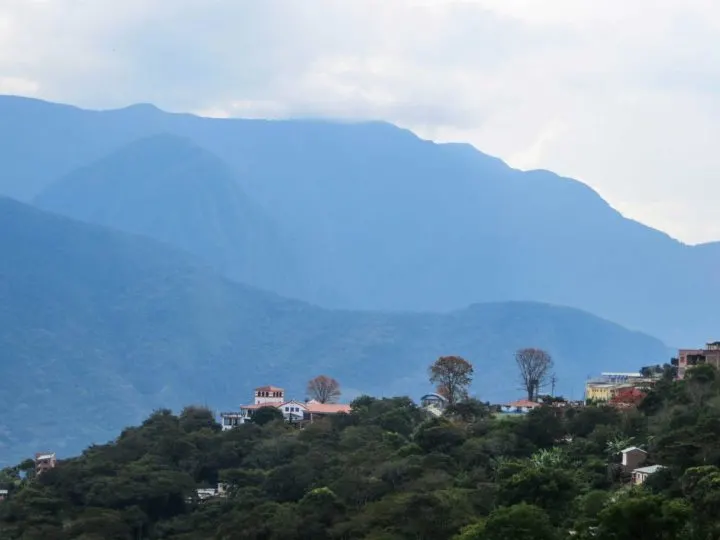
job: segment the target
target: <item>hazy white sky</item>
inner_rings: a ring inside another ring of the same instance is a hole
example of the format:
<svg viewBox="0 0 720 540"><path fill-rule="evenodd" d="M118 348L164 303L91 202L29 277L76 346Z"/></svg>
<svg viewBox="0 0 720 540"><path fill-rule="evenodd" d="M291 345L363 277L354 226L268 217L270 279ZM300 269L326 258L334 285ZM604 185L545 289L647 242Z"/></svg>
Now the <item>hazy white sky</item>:
<svg viewBox="0 0 720 540"><path fill-rule="evenodd" d="M691 243L720 239L720 214L714 210L720 195L720 31L720 2L713 0L133 0L0 0L0 92L33 96L90 107L105 108L149 101L167 110L196 112L210 115L267 117L314 116L389 120L435 140L465 140L519 168L544 168L585 181L625 214Z"/></svg>

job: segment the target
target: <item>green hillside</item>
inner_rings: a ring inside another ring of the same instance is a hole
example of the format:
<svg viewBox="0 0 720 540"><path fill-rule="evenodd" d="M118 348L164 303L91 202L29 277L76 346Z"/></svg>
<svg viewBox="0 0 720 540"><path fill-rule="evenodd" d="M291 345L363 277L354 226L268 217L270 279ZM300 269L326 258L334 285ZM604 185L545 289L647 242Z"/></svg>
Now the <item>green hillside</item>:
<svg viewBox="0 0 720 540"><path fill-rule="evenodd" d="M122 426L136 422L156 407L177 407L184 403L204 403L222 410L246 402L253 386L271 383L283 386L293 395L301 398L307 379L324 372L341 380L348 398L361 393L417 395L429 389L426 379L426 365L442 354L460 354L474 360L478 374L473 391L485 400L513 399L519 394L512 354L517 348L531 345L547 349L555 357L559 393L580 398L585 377L600 370L623 369L664 362L669 354L662 342L576 310L529 303L482 304L446 315L328 311L227 281L184 254L147 239L59 217L8 199L0 199L0 400L0 460L6 463L39 450L53 449L63 454L112 438Z"/></svg>
<svg viewBox="0 0 720 540"><path fill-rule="evenodd" d="M125 429L112 444L90 447L81 455L58 463L55 468L35 478L30 461L0 472L0 488L9 489L9 498L0 504L0 537L4 540L52 539L57 540L317 540L708 540L718 538L720 523L716 507L720 491L720 389L715 368L704 366L690 370L688 379L674 383L670 369L636 409L623 411L607 407L558 408L546 405L511 421L493 417L485 406L473 400L462 401L432 420L408 398L378 399L365 396L353 401L351 413L316 421L302 429L282 421L252 422L222 433L209 410L190 406L177 415L157 410L139 426ZM622 465L622 451L635 446L631 454L645 459L626 469ZM633 485L633 470L658 465L640 485ZM217 489L221 483L224 491L200 497L197 489Z"/></svg>

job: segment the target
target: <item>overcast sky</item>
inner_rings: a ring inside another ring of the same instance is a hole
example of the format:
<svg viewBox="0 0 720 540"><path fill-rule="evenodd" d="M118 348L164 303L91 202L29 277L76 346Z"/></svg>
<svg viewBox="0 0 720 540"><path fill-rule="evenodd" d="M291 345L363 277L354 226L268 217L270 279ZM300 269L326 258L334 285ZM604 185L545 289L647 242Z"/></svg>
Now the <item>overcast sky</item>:
<svg viewBox="0 0 720 540"><path fill-rule="evenodd" d="M720 2L713 0L31 0L0 0L0 92L33 96L97 109L150 101L164 109L220 116L282 117L311 116L389 120L435 140L465 141L520 168L545 168L587 182L621 212L690 243L720 239L720 213L715 210L720 191Z"/></svg>

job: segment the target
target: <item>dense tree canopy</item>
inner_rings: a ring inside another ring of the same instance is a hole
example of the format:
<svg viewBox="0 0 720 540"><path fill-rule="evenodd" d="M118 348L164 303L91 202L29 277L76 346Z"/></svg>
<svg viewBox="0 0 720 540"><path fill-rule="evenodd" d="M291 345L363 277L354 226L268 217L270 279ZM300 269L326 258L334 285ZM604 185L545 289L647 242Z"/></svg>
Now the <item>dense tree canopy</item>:
<svg viewBox="0 0 720 540"><path fill-rule="evenodd" d="M303 427L285 423L276 415L223 432L209 411L189 406L177 416L166 410L155 411L141 426L128 428L111 444L93 446L77 457L61 461L56 468L35 478L31 461L0 471L0 488L9 490L9 498L0 504L0 538L58 540L124 539L217 540L571 540L703 540L720 538L720 449L720 376L704 366L681 381L660 379L637 410L592 406L576 409L546 405L518 418L495 414L477 400L459 401L441 418L432 417L407 398L377 399L366 396L354 400L351 413L325 418ZM665 465L642 485L632 486L628 472L621 469L619 451L631 443L648 450L648 463ZM220 484L224 491L205 497L198 489L215 489Z"/></svg>

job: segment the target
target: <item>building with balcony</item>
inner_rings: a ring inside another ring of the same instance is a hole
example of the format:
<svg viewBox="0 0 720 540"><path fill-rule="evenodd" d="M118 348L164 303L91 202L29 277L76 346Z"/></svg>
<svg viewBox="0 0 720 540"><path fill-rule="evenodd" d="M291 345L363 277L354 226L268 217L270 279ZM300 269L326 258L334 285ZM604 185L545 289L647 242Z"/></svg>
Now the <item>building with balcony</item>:
<svg viewBox="0 0 720 540"><path fill-rule="evenodd" d="M679 349L677 359L678 379L684 378L687 370L697 365L706 364L711 365L717 369L720 369L720 341L706 343L705 349Z"/></svg>

